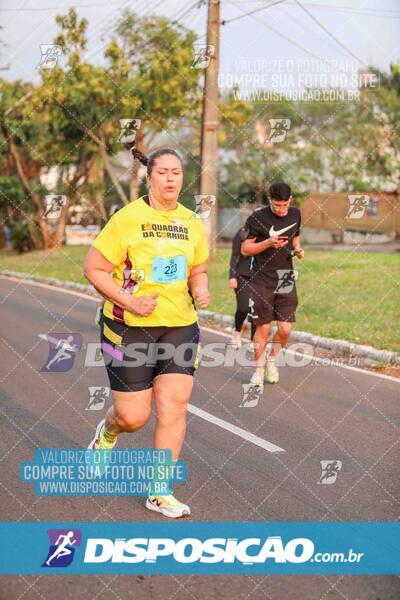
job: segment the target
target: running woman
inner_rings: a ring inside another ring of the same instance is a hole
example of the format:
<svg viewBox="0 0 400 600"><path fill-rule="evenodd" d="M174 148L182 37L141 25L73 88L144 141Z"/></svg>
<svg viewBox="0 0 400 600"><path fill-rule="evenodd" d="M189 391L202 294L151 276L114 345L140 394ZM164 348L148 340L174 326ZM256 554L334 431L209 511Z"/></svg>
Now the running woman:
<svg viewBox="0 0 400 600"><path fill-rule="evenodd" d="M251 262L251 257L244 257L241 253L241 246L245 233L245 229L241 228L236 233L232 241L232 247L229 274L229 279L228 284L230 288L234 290L236 298L236 309L234 319L234 328L232 335L231 343L234 348L239 348L241 345L241 336L243 325L249 311L250 283L252 273L250 268Z"/></svg>
<svg viewBox="0 0 400 600"><path fill-rule="evenodd" d="M203 309L211 303L208 288L207 265L208 252L202 219L178 202L183 180L183 166L181 157L174 149L162 148L152 153L148 158L134 148L131 153L147 167L148 194L132 202L114 214L97 237L87 255L84 272L86 277L106 300L101 321L101 344L111 388L113 405L107 412L105 420L98 424L90 449L113 449L121 432L133 432L142 428L150 418L153 398L155 403L156 423L154 434L154 449L171 449L173 461L178 460L185 436L187 407L193 385L193 376L198 360L199 327L195 303ZM190 515L190 508L172 495L148 496L146 503L147 508L173 518ZM140 348L147 357L151 349L157 353L153 361L147 359L138 366L132 358L132 347L137 355ZM174 349L172 357L159 352L160 346ZM192 350L189 357L180 351L186 347Z"/></svg>
<svg viewBox="0 0 400 600"><path fill-rule="evenodd" d="M241 249L244 256L254 256L254 270L251 295L252 315L256 330L253 340L255 348L256 370L249 383L262 387L264 382L275 383L279 382L279 373L275 363L275 359L281 348L287 345L295 317L298 300L294 276L292 258L293 254L302 260L304 253L300 244L300 233L301 217L299 209L290 205L292 198L290 186L282 182L272 183L269 189L270 205L252 214L248 219L245 226L247 239L242 243ZM270 325L273 320L277 320L277 331L272 340L271 349L267 357L264 370L264 355L270 332Z"/></svg>
<svg viewBox="0 0 400 600"><path fill-rule="evenodd" d="M231 345L236 348L241 347L241 335L244 322L249 313L249 307L251 280L253 274L252 267L253 258L243 256L241 252L241 246L247 235L245 227L241 227L235 235L232 241L232 246L229 273L229 279L228 284L231 289L234 289L236 298L236 309L234 319L234 328L232 334ZM254 203L251 207L253 211L260 210L264 206ZM251 320L251 339L253 339L254 329L253 323Z"/></svg>

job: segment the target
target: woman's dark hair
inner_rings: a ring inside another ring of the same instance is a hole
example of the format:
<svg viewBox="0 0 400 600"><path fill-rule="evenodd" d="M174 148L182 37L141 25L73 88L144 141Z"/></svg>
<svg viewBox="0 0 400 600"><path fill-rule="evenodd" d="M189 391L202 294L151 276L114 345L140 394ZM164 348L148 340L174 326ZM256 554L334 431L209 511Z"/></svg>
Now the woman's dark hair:
<svg viewBox="0 0 400 600"><path fill-rule="evenodd" d="M283 182L275 182L270 185L269 190L269 195L270 199L274 200L281 200L286 201L290 199L291 193L291 189L289 185Z"/></svg>
<svg viewBox="0 0 400 600"><path fill-rule="evenodd" d="M182 169L183 167L183 161L180 155L177 151L172 148L166 147L158 149L151 153L147 156L140 151L134 147L130 148L134 159L138 159L141 163L147 167L147 175L150 176L156 160L160 157L166 155L172 155L179 159Z"/></svg>

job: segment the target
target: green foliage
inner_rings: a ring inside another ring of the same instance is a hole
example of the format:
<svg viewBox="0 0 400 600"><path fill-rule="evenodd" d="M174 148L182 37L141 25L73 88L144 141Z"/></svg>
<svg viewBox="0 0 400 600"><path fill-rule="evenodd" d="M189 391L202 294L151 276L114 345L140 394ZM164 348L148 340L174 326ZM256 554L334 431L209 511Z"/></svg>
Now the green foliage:
<svg viewBox="0 0 400 600"><path fill-rule="evenodd" d="M182 202L190 206L199 190L200 168L199 164L200 122L202 104L201 71L192 67L193 55L192 45L196 40L196 34L178 23L159 16L141 17L128 9L124 11L110 35L104 55L105 64L93 65L86 56L88 22L72 8L55 18L59 31L54 41L62 48L63 57L53 70L42 70L40 84L0 79L0 114L12 134L33 190L43 197L46 192L39 185L40 170L57 165L64 174L71 165L80 165L93 156L102 180L107 164L103 144L109 156L121 151L119 119L136 118L141 119L140 144L146 152L158 146L160 132L168 129L185 157L186 166ZM400 69L393 64L388 73L378 72L379 84L375 89L362 89L360 102L296 102L284 99L266 104L251 104L240 99L235 88L229 94L221 94L218 137L220 148L218 159L219 199L221 206L235 206L252 201L265 202L270 181L282 178L292 185L297 199L308 190L359 192L380 190L390 182L396 185L400 177L400 146L396 130L400 117ZM105 201L106 209L122 201L107 173L103 183L90 178L74 189L69 189L66 176L58 182L59 192L64 186L71 201L78 202L84 195ZM16 177L13 181L0 180L0 206L8 196L22 205L24 212L33 213L32 199L21 193L14 166L9 161L7 143L0 146L0 172L8 177ZM268 140L270 118L290 118L291 126L284 143L272 144ZM129 198L129 184L124 182L120 185ZM140 193L146 190L142 181Z"/></svg>
<svg viewBox="0 0 400 600"><path fill-rule="evenodd" d="M127 9L123 14L115 30L116 39L114 39L106 54L112 59L111 66L115 69L116 60L122 63L124 74L127 70L128 85L124 89L125 109L130 111L125 117L133 117L140 118L150 130L159 131L166 128L175 119L190 116L198 105L200 98L199 91L199 71L192 68L193 55L192 44L196 39L196 35L177 23L172 23L167 18L158 16L140 17Z"/></svg>
<svg viewBox="0 0 400 600"><path fill-rule="evenodd" d="M28 151L27 144L35 143L38 138L38 134L36 130L31 107L28 119L21 111L21 106L27 102L29 103L33 89L31 84L18 80L10 82L4 79L0 79L0 114L5 123L10 126L15 135L15 139L17 147L22 147L26 153ZM3 169L7 166L6 160L9 155L8 147L5 142L0 145L0 164ZM35 151L32 147L32 159L34 161Z"/></svg>
<svg viewBox="0 0 400 600"><path fill-rule="evenodd" d="M29 205L29 201L25 196L19 177L3 175L0 178L0 209L4 209L8 206L14 209L25 211L28 210Z"/></svg>
<svg viewBox="0 0 400 600"><path fill-rule="evenodd" d="M298 192L315 191L344 191L349 192L380 191L390 183L394 188L400 177L400 154L399 137L395 132L400 118L400 76L398 66L392 66L389 73L378 73L380 84L375 88L360 89L360 101L344 101L335 103L290 101L284 99L267 104L254 104L252 117L241 127L229 119L223 120L222 153L224 168L220 172L221 200L223 204L235 205L234 196L238 202L255 194L261 197L265 187L271 179L284 179ZM272 118L288 118L292 122L284 143L268 143L268 121Z"/></svg>
<svg viewBox="0 0 400 600"><path fill-rule="evenodd" d="M10 224L11 235L11 239L13 247L18 253L22 253L27 252L33 249L33 245L29 231L28 225L26 221L21 220L19 221L12 221Z"/></svg>

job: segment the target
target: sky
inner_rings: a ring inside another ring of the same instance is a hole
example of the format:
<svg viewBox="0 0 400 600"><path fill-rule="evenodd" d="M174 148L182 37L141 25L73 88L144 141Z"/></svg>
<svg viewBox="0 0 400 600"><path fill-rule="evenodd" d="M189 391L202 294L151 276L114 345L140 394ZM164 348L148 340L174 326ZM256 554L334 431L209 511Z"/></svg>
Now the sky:
<svg viewBox="0 0 400 600"><path fill-rule="evenodd" d="M329 65L338 64L339 71L370 65L387 71L391 62L398 63L400 58L400 37L398 33L400 21L400 0L306 0L299 5L296 0L284 0L269 8L259 9L273 3L273 0L221 0L221 19L228 22L221 26L220 70L222 86L239 74L280 72L273 86L284 89L288 84L288 74L292 70L299 72L329 71ZM40 44L51 44L57 32L54 16L73 6L89 21L87 57L94 63L102 64L102 53L107 44L110 32L122 9L128 7L143 16L153 14L174 18L198 33L201 42L205 43L207 6L203 4L199 9L193 0L78 0L74 2L67 0L0 0L0 21L3 27L0 37L5 44L0 53L0 76L11 80L18 79L34 81L39 79ZM249 87L257 87L259 79L250 79ZM270 74L267 85L272 84Z"/></svg>

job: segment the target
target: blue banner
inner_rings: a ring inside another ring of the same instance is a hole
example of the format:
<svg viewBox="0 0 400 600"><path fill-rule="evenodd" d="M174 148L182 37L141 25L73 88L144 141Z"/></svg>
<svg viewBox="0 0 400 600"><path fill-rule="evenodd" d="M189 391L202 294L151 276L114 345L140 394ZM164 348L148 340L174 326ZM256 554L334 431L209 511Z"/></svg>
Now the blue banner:
<svg viewBox="0 0 400 600"><path fill-rule="evenodd" d="M400 523L373 522L197 522L180 521L176 522L89 522L56 523L4 522L0 524L1 553L0 573L5 574L246 574L396 574L400 572Z"/></svg>

